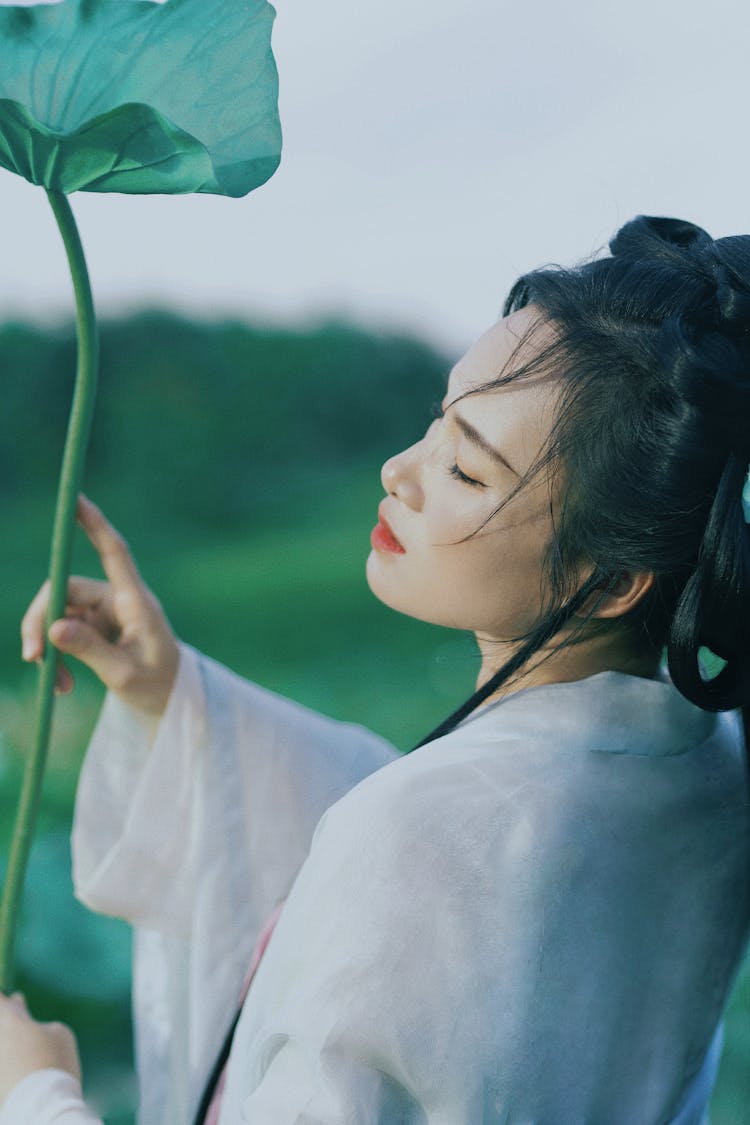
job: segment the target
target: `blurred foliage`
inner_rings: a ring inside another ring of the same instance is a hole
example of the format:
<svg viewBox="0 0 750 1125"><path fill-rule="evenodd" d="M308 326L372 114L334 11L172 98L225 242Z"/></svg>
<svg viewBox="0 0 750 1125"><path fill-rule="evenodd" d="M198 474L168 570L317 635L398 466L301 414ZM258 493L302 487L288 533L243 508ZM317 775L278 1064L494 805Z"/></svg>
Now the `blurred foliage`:
<svg viewBox="0 0 750 1125"><path fill-rule="evenodd" d="M179 635L245 675L336 717L359 720L407 749L469 692L478 667L470 639L394 615L369 595L363 567L381 493L378 470L385 457L418 438L444 388L449 361L418 341L331 322L295 332L263 329L237 323L196 324L165 313L151 312L102 325L102 383L85 488L129 539L144 576L158 593ZM78 668L75 696L58 701L43 801L40 837L32 853L19 946L19 981L39 1018L63 1018L79 1035L88 1098L111 1125L130 1123L134 1096L130 1039L128 929L114 920L91 916L70 894L68 840L77 773L102 694L86 670ZM6 850L37 676L19 660L18 621L46 571L52 509L75 360L74 328L7 324L0 329L6 407L0 414L0 495L6 527L14 529L0 558L0 803L0 856ZM76 572L99 574L98 562L81 536L73 560Z"/></svg>
<svg viewBox="0 0 750 1125"><path fill-rule="evenodd" d="M413 440L444 382L447 361L426 346L408 338L380 336L338 323L297 332L255 329L240 323L196 324L162 313L145 313L131 320L105 323L102 328L102 389L87 471L88 488L109 491L119 483L139 506L147 494L152 517L179 518L216 527L244 518L289 493L290 485L328 482L355 464L376 467L379 459ZM0 416L0 496L19 496L55 480L62 440L61 421L67 409L75 357L73 328L45 332L15 323L0 329L6 407Z"/></svg>
<svg viewBox="0 0 750 1125"><path fill-rule="evenodd" d="M330 715L362 722L407 749L469 693L478 667L472 639L398 616L369 595L363 567L382 489L378 474L383 459L419 437L445 384L450 361L419 341L334 322L289 332L230 322L198 323L151 311L102 325L102 381L86 488L129 540L145 578L158 594L179 635L241 673ZM58 703L42 813L42 832L32 855L19 952L20 982L39 1018L63 1018L79 1033L88 1098L110 1125L130 1125L135 1092L130 1042L128 929L117 921L89 915L71 896L68 840L77 773L102 694L86 670L76 669L77 691ZM76 354L72 326L50 328L9 323L0 329L6 409L0 413L0 497L8 536L0 560L0 805L0 856L8 842L36 676L19 662L18 621L45 573L54 493ZM713 1104L712 1125L741 1125L750 1101L750 978L744 977L734 991L720 1078ZM93 552L83 540L76 545L75 571L99 574Z"/></svg>

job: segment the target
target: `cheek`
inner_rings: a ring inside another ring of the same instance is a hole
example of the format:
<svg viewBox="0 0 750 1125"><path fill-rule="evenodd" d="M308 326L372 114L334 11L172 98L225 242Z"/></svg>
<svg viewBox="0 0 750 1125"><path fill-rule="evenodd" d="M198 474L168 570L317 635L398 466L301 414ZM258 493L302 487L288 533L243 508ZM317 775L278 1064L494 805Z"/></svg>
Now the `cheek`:
<svg viewBox="0 0 750 1125"><path fill-rule="evenodd" d="M427 584L441 583L446 607L450 606L455 627L493 634L499 637L516 635L529 629L538 618L542 608L541 581L542 545L535 534L529 534L529 529L510 529L479 537L435 553L435 566L431 577L427 576Z"/></svg>
<svg viewBox="0 0 750 1125"><path fill-rule="evenodd" d="M497 619L499 606L508 605L508 598L504 591L503 568L495 553L480 547L475 540L465 543L443 546L411 544L407 554L399 556L383 555L373 550L367 560L366 572L368 584L373 594L386 605L399 612L433 624L469 631L487 630Z"/></svg>
<svg viewBox="0 0 750 1125"><path fill-rule="evenodd" d="M471 550L480 546L485 537L479 530L493 517L494 505L489 504L485 492L453 480L447 470L443 468L436 484L442 484L441 488L425 489L426 499L423 511L424 526L420 531L420 540L427 546L455 547L456 551Z"/></svg>
<svg viewBox="0 0 750 1125"><path fill-rule="evenodd" d="M540 580L543 540L541 523L519 523L508 514L507 525L492 532L468 537L480 527L488 515L485 497L469 512L465 498L460 513L451 507L452 496L442 496L440 506L432 505L413 522L406 555L393 556L372 551L367 563L367 579L371 590L383 603L400 612L435 624L495 636L499 638L515 636L531 627L541 610Z"/></svg>

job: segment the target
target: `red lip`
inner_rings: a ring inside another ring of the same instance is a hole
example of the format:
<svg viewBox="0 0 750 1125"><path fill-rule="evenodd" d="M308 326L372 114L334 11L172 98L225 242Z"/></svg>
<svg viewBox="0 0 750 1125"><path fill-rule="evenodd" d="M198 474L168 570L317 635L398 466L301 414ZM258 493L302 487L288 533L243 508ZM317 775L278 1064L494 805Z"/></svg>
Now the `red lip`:
<svg viewBox="0 0 750 1125"><path fill-rule="evenodd" d="M405 549L395 536L386 520L379 509L378 516L378 522L371 534L370 540L373 548L379 551L400 554L405 554Z"/></svg>

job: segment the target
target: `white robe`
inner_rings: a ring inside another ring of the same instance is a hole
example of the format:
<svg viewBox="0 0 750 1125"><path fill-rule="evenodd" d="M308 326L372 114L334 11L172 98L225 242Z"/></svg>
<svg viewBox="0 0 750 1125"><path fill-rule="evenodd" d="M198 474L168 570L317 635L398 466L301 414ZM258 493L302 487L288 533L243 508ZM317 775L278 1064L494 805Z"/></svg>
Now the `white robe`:
<svg viewBox="0 0 750 1125"><path fill-rule="evenodd" d="M744 950L750 914L750 818L738 715L711 715L686 702L671 684L607 671L578 682L532 687L484 708L447 736L405 756L361 728L333 722L248 683L184 646L175 690L155 738L135 713L108 697L82 771L73 831L75 890L94 909L126 918L135 926L134 1008L142 1125L188 1125L236 1004L254 942L276 902L289 897L248 996L230 1055L220 1125L699 1125L719 1063L721 1013ZM96 1122L71 1077L47 1069L19 1082L0 1111L0 1125L91 1125Z"/></svg>

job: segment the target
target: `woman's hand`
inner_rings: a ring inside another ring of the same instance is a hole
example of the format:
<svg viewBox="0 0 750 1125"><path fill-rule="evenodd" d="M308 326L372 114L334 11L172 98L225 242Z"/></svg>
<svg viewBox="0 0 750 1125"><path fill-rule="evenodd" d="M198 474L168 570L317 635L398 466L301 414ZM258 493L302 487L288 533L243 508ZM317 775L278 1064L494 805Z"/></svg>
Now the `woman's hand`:
<svg viewBox="0 0 750 1125"><path fill-rule="evenodd" d="M35 1071L50 1068L65 1070L80 1081L81 1073L78 1051L75 1037L68 1027L60 1023L41 1023L33 1020L28 1011L23 997L19 992L9 997L0 993L0 1105L20 1081Z"/></svg>
<svg viewBox="0 0 750 1125"><path fill-rule="evenodd" d="M91 668L104 684L129 705L152 716L162 716L176 676L179 656L177 642L158 601L142 581L126 543L94 504L81 495L78 503L77 518L99 555L108 582L77 576L69 580L65 618L54 622L48 630L49 641L60 651L75 657ZM23 660L38 661L43 657L45 642L44 633L49 594L49 582L40 589L24 616L21 627ZM65 694L73 689L73 677L61 660L56 689Z"/></svg>

